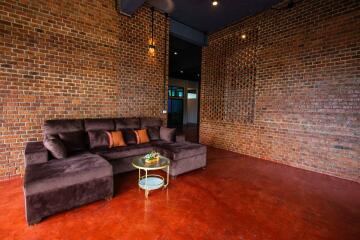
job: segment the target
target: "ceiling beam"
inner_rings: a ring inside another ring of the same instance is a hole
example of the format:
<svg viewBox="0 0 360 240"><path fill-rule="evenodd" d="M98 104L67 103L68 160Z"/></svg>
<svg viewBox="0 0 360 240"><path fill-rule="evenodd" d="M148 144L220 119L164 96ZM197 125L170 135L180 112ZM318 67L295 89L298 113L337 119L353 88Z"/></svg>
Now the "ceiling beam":
<svg viewBox="0 0 360 240"><path fill-rule="evenodd" d="M190 27L173 19L171 19L170 26L170 33L175 36L179 38L194 44L201 47L206 45L207 43L207 37L205 33Z"/></svg>
<svg viewBox="0 0 360 240"><path fill-rule="evenodd" d="M123 14L128 16L132 16L135 12L141 5L145 3L145 0L117 0L117 8L119 12Z"/></svg>

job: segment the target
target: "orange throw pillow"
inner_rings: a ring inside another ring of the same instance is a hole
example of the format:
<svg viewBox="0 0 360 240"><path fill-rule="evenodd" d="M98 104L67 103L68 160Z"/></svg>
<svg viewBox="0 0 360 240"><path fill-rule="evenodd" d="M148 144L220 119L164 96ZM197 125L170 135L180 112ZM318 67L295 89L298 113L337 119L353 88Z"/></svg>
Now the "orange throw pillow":
<svg viewBox="0 0 360 240"><path fill-rule="evenodd" d="M124 139L123 135L121 131L112 131L111 133L110 131L112 141L111 139L110 143L110 148L113 147L127 146L124 140Z"/></svg>
<svg viewBox="0 0 360 240"><path fill-rule="evenodd" d="M146 129L143 129L139 130L134 130L134 131L136 135L137 140L137 144L145 143L150 142L149 137L147 133L147 130Z"/></svg>

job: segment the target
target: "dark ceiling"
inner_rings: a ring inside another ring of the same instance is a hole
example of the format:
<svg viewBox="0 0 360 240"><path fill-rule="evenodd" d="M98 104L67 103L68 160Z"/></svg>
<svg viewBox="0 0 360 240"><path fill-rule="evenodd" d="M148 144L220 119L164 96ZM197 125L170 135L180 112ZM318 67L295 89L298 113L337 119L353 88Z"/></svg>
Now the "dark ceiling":
<svg viewBox="0 0 360 240"><path fill-rule="evenodd" d="M194 81L198 81L200 78L201 54L201 47L197 46L175 37L170 34L169 55L169 76L172 78L182 79Z"/></svg>
<svg viewBox="0 0 360 240"><path fill-rule="evenodd" d="M173 9L170 14L171 18L184 24L203 32L210 33L216 31L248 16L254 15L280 2L280 0L219 0L218 6L213 7L210 0L173 0ZM169 69L169 76L173 78L184 79L194 81L198 81L200 78L201 64L201 47L199 47L174 36L170 36ZM174 54L176 51L177 55Z"/></svg>
<svg viewBox="0 0 360 240"><path fill-rule="evenodd" d="M170 14L171 17L176 20L201 31L211 33L243 18L249 16L254 15L270 7L279 2L279 0L219 0L219 6L213 7L210 0L173 0L174 6L173 10Z"/></svg>

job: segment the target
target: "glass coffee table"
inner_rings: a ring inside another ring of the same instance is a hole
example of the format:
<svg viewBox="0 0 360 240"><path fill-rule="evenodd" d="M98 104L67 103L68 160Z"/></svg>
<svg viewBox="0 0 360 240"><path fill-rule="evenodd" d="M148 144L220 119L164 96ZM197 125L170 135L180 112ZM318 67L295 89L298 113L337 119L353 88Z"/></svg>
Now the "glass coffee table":
<svg viewBox="0 0 360 240"><path fill-rule="evenodd" d="M133 166L138 169L139 174L138 181L138 185L141 189L145 190L145 197L148 198L149 192L160 188L165 188L168 186L169 182L169 173L170 161L167 157L160 156L160 160L154 163L146 163L144 157L140 157L133 160L132 163ZM165 169L166 168L167 169L166 180L166 182L163 176L156 174L150 174L147 172L155 170ZM142 171L142 169L145 173L143 176Z"/></svg>

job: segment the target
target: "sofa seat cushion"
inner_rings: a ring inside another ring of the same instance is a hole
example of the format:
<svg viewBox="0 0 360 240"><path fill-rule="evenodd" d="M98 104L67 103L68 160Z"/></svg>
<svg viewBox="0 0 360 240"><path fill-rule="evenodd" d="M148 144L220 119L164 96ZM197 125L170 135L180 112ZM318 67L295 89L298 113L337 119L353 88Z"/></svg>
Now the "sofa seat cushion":
<svg viewBox="0 0 360 240"><path fill-rule="evenodd" d="M134 156L144 155L154 149L153 145L149 143L144 143L146 144L131 145L122 147L118 147L107 149L95 149L91 150L94 154L98 154L108 160L113 160Z"/></svg>
<svg viewBox="0 0 360 240"><path fill-rule="evenodd" d="M24 185L25 193L26 195L30 195L67 187L90 181L107 176L112 176L112 166L104 159L100 156L89 153L83 153L60 160L54 160L39 164L28 166L25 171Z"/></svg>
<svg viewBox="0 0 360 240"><path fill-rule="evenodd" d="M156 146L156 150L160 152L160 154L171 159L172 160L178 160L191 157L197 155L206 154L206 146L199 144L192 143L188 142L174 143L163 141L157 141L152 143L154 144L152 145Z"/></svg>

